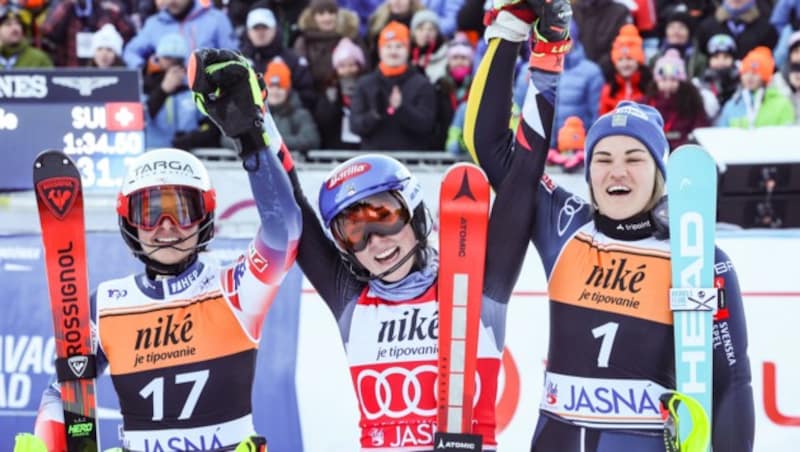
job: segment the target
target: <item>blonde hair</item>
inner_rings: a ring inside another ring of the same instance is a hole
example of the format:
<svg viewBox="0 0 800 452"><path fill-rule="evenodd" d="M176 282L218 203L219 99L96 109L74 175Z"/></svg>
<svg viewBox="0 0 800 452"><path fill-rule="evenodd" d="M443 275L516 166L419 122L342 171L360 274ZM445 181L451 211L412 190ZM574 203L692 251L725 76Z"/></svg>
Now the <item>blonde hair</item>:
<svg viewBox="0 0 800 452"><path fill-rule="evenodd" d="M368 39L370 43L377 40L378 36L382 30L388 23L391 16L389 5L389 0L385 0L381 5L377 7L372 15L368 19ZM421 1L422 0L410 0L409 9L409 20L418 11L425 8Z"/></svg>

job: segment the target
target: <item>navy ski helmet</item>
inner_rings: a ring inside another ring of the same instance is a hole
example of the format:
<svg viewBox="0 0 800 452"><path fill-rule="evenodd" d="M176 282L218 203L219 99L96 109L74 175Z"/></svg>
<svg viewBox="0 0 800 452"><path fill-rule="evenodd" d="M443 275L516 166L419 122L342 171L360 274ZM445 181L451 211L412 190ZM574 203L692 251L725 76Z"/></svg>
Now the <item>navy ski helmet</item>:
<svg viewBox="0 0 800 452"><path fill-rule="evenodd" d="M328 175L320 188L318 206L325 227L330 233L331 223L335 217L348 207L359 201L376 194L392 190L397 193L408 211L418 239L427 235L424 218L424 206L422 202L422 189L418 181L403 164L391 157L375 154L367 154L347 160L335 168Z"/></svg>

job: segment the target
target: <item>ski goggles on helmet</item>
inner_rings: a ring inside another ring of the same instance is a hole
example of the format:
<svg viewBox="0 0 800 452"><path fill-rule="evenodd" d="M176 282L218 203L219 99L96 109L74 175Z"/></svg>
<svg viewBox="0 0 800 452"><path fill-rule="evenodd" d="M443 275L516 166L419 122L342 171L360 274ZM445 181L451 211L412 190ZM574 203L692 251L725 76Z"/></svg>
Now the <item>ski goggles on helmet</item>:
<svg viewBox="0 0 800 452"><path fill-rule="evenodd" d="M387 191L366 198L346 208L332 220L331 227L333 237L342 248L351 252L359 252L364 250L373 234L384 236L393 235L401 231L404 226L410 222L411 216L409 211L402 200L399 194L393 191Z"/></svg>
<svg viewBox="0 0 800 452"><path fill-rule="evenodd" d="M198 190L193 188L180 186L159 186L139 190L127 196L127 206L120 205L120 213L131 226L147 230L152 230L158 227L164 218L168 218L177 226L181 228L189 228L197 224L204 219L214 206L207 206L204 195ZM121 204L125 204L125 200L121 200Z"/></svg>

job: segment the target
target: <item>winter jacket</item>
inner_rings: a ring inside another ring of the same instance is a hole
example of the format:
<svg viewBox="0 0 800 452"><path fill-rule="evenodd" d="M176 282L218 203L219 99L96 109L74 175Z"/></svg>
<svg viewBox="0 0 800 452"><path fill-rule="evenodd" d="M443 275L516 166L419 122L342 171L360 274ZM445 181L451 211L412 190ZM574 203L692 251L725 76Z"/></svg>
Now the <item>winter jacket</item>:
<svg viewBox="0 0 800 452"><path fill-rule="evenodd" d="M621 87L612 94L611 83L606 83L603 87L601 93L598 114L602 115L609 112L614 109L619 101L626 100L632 100L638 102L643 101L645 96L643 87L640 82L642 73L641 69L636 72L627 80L615 73L614 76L615 83Z"/></svg>
<svg viewBox="0 0 800 452"><path fill-rule="evenodd" d="M314 86L318 94L324 93L324 88L332 83L336 75L332 62L332 53L341 38L345 36L358 43L358 17L351 11L339 8L338 13L336 30L329 32L322 31L317 28L311 10L307 8L301 16L298 25L301 33L296 40L293 47L295 54L306 59L312 76Z"/></svg>
<svg viewBox="0 0 800 452"><path fill-rule="evenodd" d="M428 9L436 13L439 18L440 26L440 30L443 35L450 37L456 32L456 22L458 13L464 2L464 0L422 0L421 3Z"/></svg>
<svg viewBox="0 0 800 452"><path fill-rule="evenodd" d="M346 8L355 12L359 18L360 28L360 36L367 36L367 25L370 17L384 1L382 0L337 0L340 7Z"/></svg>
<svg viewBox="0 0 800 452"><path fill-rule="evenodd" d="M697 35L700 49L705 49L709 39L716 34L726 34L731 35L736 43L737 49L735 57L740 60L751 50L758 46L766 46L772 49L777 44L778 36L776 30L769 22L768 16L762 15L756 7L734 19L726 9L720 6L713 15L708 17L700 23Z"/></svg>
<svg viewBox="0 0 800 452"><path fill-rule="evenodd" d="M52 7L45 20L39 27L39 31L44 39L46 48L50 49L55 65L61 67L72 67L85 66L91 58L79 58L77 54L77 35L81 32L92 33L98 30L104 25L110 23L116 28L126 42L137 34L134 25L130 20L126 18L119 6L115 9L108 5L115 5L110 2L102 2L95 0L87 3L87 8L82 10L73 2L63 1Z"/></svg>
<svg viewBox="0 0 800 452"><path fill-rule="evenodd" d="M145 134L145 143L147 148L173 147L173 141L176 137L197 131L204 117L197 108L193 99L192 93L187 86L180 87L176 92L168 94L161 90L160 84L164 76L163 72L148 76L145 82L145 89L147 93L145 97L145 117L146 121Z"/></svg>
<svg viewBox="0 0 800 452"><path fill-rule="evenodd" d="M630 21L630 9L614 0L580 0L573 3L574 19L580 30L581 42L584 47L586 57L593 61L598 62L608 58L613 42L622 26Z"/></svg>
<svg viewBox="0 0 800 452"><path fill-rule="evenodd" d="M748 120L746 98L753 98L750 94L740 90L724 105L721 113L715 125L721 127L733 127L746 128L766 126L789 125L795 123L795 111L790 100L776 89L768 86L763 92L763 99L758 107L754 121Z"/></svg>
<svg viewBox="0 0 800 452"><path fill-rule="evenodd" d="M289 150L303 152L320 147L320 136L316 125L311 114L303 105L297 93L292 91L286 101L280 105L270 105L269 109L275 122L276 126Z"/></svg>
<svg viewBox="0 0 800 452"><path fill-rule="evenodd" d="M788 25L795 30L800 29L800 1L796 0L777 0L773 9L769 20L778 33Z"/></svg>
<svg viewBox="0 0 800 452"><path fill-rule="evenodd" d="M572 49L565 59L564 71L558 82L558 93L551 145L555 147L557 136L557 132L563 125L567 117L578 116L587 128L597 119L601 93L605 80L600 67L590 60L586 58L582 45L575 41Z"/></svg>
<svg viewBox="0 0 800 452"><path fill-rule="evenodd" d="M437 41L438 47L436 45L423 48L412 45L410 56L411 62L416 65L432 84L434 84L447 74L447 44L442 40Z"/></svg>
<svg viewBox="0 0 800 452"><path fill-rule="evenodd" d="M32 68L53 67L53 64L48 55L38 48L31 46L27 39L23 39L19 44L11 46L4 46L0 47L0 70L28 68Z"/></svg>
<svg viewBox="0 0 800 452"><path fill-rule="evenodd" d="M436 100L433 87L428 80L415 69L410 68L400 75L386 78L378 69L359 79L352 104L351 124L354 132L362 137L361 149L370 150L416 150L429 149L431 145L431 134L433 130L436 113ZM402 105L395 110L389 109L389 96L394 86L399 86L402 96Z"/></svg>
<svg viewBox="0 0 800 452"><path fill-rule="evenodd" d="M647 103L657 109L662 115L664 122L664 131L669 144L670 150L674 150L679 146L687 143L693 131L697 128L704 127L708 127L710 123L704 110L695 111L693 116L683 115L679 113L678 104L678 98L674 96L669 97L665 97L659 92L651 99Z"/></svg>
<svg viewBox="0 0 800 452"><path fill-rule="evenodd" d="M247 16L250 10L258 8L263 8L270 9L274 14L277 21L278 31L277 35L285 47L291 48L300 33L298 25L300 16L309 4L311 0L230 0L227 7L229 16L236 27L244 30ZM224 1L214 0L218 8Z"/></svg>
<svg viewBox="0 0 800 452"><path fill-rule="evenodd" d="M139 32L124 48L123 57L128 67L135 68L141 67L154 52L159 40L166 35L176 33L180 34L185 38L188 45L189 54L197 48L210 48L237 49L238 45L230 22L227 16L217 8L201 6L200 2L196 1L191 11L183 20L179 21L165 9L147 19Z"/></svg>
<svg viewBox="0 0 800 452"><path fill-rule="evenodd" d="M738 70L735 66L727 70L714 70L708 67L698 79L700 86L707 89L717 96L719 105L724 105L734 94L738 88L739 84L739 75Z"/></svg>
<svg viewBox="0 0 800 452"><path fill-rule="evenodd" d="M336 149L353 150L360 149L360 137L352 133L351 120L351 111L350 107L352 98L343 93L341 82L337 81L335 86L327 87L325 95L318 97L313 114L320 133L321 143L321 149Z"/></svg>
<svg viewBox="0 0 800 452"><path fill-rule="evenodd" d="M453 118L448 130L447 139L445 145L445 150L450 154L461 157L468 155L468 150L464 142L463 135L467 102L462 102L455 111Z"/></svg>
<svg viewBox="0 0 800 452"><path fill-rule="evenodd" d="M283 42L276 38L267 46L256 48L245 35L240 46L241 53L250 60L254 68L257 73L264 73L269 62L276 58L282 59L287 65L291 72L292 90L296 92L307 109L313 109L317 94L314 92L313 79L306 59L302 57L298 57L293 50L284 47Z"/></svg>

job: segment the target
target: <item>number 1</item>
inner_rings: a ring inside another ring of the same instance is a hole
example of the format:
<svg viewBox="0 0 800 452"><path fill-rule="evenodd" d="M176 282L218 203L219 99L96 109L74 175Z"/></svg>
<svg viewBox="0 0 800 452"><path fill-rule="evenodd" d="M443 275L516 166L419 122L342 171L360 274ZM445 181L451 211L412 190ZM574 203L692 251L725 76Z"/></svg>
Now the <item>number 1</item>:
<svg viewBox="0 0 800 452"><path fill-rule="evenodd" d="M614 339L619 325L615 322L610 322L593 329L592 331L594 338L598 338L603 337L597 361L598 367L607 368L610 356L613 346Z"/></svg>

